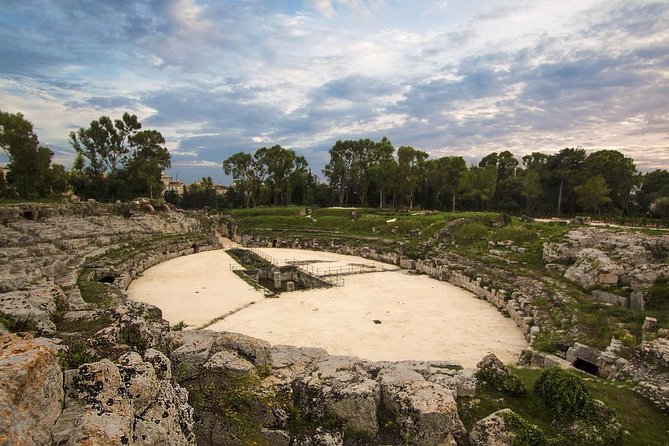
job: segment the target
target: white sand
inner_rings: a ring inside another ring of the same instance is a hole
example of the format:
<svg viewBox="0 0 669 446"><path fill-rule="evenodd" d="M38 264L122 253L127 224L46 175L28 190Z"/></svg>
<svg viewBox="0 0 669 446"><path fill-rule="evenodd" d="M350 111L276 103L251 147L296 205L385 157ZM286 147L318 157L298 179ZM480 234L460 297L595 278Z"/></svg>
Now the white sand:
<svg viewBox="0 0 669 446"><path fill-rule="evenodd" d="M267 299L229 271L230 258L220 250L174 259L150 269L128 289L131 298L154 304L163 309L164 317L172 323L182 320L191 325L198 325L255 301L255 303L212 325L209 329L239 332L266 340L273 344L321 347L333 354L352 355L371 360L451 360L472 368L487 352L493 352L505 362L515 362L520 351L528 345L521 332L510 319L503 317L494 307L458 287L423 276L412 276L403 271L391 271L345 276L345 287L283 293L278 299ZM322 252L268 248L262 250L275 258L325 261L311 264L321 268L373 262L357 257Z"/></svg>

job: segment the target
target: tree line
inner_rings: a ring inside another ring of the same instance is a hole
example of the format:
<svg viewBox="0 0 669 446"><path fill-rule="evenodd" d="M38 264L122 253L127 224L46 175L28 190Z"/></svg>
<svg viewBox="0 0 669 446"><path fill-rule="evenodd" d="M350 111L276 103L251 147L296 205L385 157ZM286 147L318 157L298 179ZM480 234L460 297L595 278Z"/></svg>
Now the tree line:
<svg viewBox="0 0 669 446"><path fill-rule="evenodd" d="M669 171L661 169L641 174L632 159L615 150L601 150L589 153L581 148L566 148L554 154L535 152L518 158L509 151L489 153L477 164L468 165L462 156L429 157L428 153L409 146L396 147L385 137L378 141L367 139L337 141L329 151L329 160L322 172L327 181L322 183L311 170L305 158L294 151L277 145L259 148L253 153L237 152L222 162L222 170L234 180L225 196L218 195L209 176L188 186L182 196L172 191L164 196L168 201L185 208L216 207L254 207L264 205L360 206L364 207L449 210L453 211L492 210L531 215L574 215L578 213L638 216L651 214L669 217ZM0 111L0 146L9 158L8 175L0 175L0 197L37 198L58 195L70 190L79 197L105 201L162 196L161 173L172 164L163 136L156 130L143 129L136 116L126 113L118 120L103 116L69 135L69 140L77 155L71 169L52 162L53 152L40 143L31 123L20 113L12 114Z"/></svg>
<svg viewBox="0 0 669 446"><path fill-rule="evenodd" d="M601 150L589 153L582 148L566 148L554 154L535 152L519 158L509 151L493 152L485 156L478 164L468 165L462 156L448 156L431 159L427 153L409 146L394 147L387 137L378 141L367 139L337 141L329 151L329 161L322 171L328 183L322 184L307 169L307 163L291 150L275 146L270 149L262 148L254 154L239 152L224 161L223 170L234 178L227 205L242 207L268 205L305 204L417 209L432 209L456 211L501 211L518 214L539 215L574 215L578 213L639 216L651 214L669 217L669 171L660 169L641 174L632 159L615 150ZM284 168L276 169L279 160L285 161Z"/></svg>

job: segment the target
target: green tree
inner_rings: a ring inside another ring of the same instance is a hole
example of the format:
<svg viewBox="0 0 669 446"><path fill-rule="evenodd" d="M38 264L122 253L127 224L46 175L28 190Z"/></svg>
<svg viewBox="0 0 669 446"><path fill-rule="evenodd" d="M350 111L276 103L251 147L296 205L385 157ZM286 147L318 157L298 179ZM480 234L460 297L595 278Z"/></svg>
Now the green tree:
<svg viewBox="0 0 669 446"><path fill-rule="evenodd" d="M614 150L599 150L588 155L583 164L587 177L591 178L598 176L603 177L610 190L610 197L613 205L619 210L627 214L632 197L632 192L641 180L633 160Z"/></svg>
<svg viewBox="0 0 669 446"><path fill-rule="evenodd" d="M577 199L578 204L584 209L592 209L594 215L597 213L597 209L602 207L604 205L612 202L612 199L608 196L611 190L608 186L605 179L601 176L597 176L590 178L580 185L575 187L574 190L578 198Z"/></svg>
<svg viewBox="0 0 669 446"><path fill-rule="evenodd" d="M266 172L266 184L270 191L274 205L287 205L291 204L292 192L297 182L306 180L307 163L303 156L299 156L291 149L282 148L279 144L268 148L260 148L255 152L254 157L263 167Z"/></svg>
<svg viewBox="0 0 669 446"><path fill-rule="evenodd" d="M86 183L79 182L79 186L84 188L74 192L104 200L111 200L136 196L160 196L162 185L160 178L161 171L170 166L170 154L164 146L165 140L157 130L141 130L142 126L135 115L124 113L121 119L113 121L108 116L102 116L97 120L92 121L89 126L70 133L70 142L77 153L74 166L77 171L84 172L89 176Z"/></svg>
<svg viewBox="0 0 669 446"><path fill-rule="evenodd" d="M524 172L522 179L522 193L526 200L526 210L531 213L535 211L543 194L543 190L540 179L540 173L536 170L531 170L529 169Z"/></svg>
<svg viewBox="0 0 669 446"><path fill-rule="evenodd" d="M77 153L81 153L88 163L87 167L92 175L97 176L107 173L114 173L126 162L130 150L131 138L142 128L136 115L131 115L126 112L121 118L113 121L107 116L102 116L97 120L91 121L89 128L81 128L76 132L70 132L70 143Z"/></svg>
<svg viewBox="0 0 669 446"><path fill-rule="evenodd" d="M330 159L323 169L323 173L328 180L333 193L337 196L339 205L347 205L353 182L353 171L352 167L355 162L355 141L344 141L338 140L335 144L329 151Z"/></svg>
<svg viewBox="0 0 669 446"><path fill-rule="evenodd" d="M557 188L557 214L561 215L564 209L563 201L568 211L574 212L574 186L581 183L584 176L583 164L586 157L585 150L579 147L577 148L566 148L554 155L550 155L546 160L545 168L548 178L548 183L553 189Z"/></svg>
<svg viewBox="0 0 669 446"><path fill-rule="evenodd" d="M0 146L9 158L9 178L21 197L27 198L39 195L44 196L49 194L49 188L47 183L48 171L53 153L49 148L39 145L39 140L34 132L32 123L26 120L21 113L12 114L0 111Z"/></svg>
<svg viewBox="0 0 669 446"><path fill-rule="evenodd" d="M471 166L462 176L460 180L459 187L463 198L471 200L476 204L477 209L485 211L487 203L493 198L495 192L497 180L497 168L491 164L484 167Z"/></svg>
<svg viewBox="0 0 669 446"><path fill-rule="evenodd" d="M640 188L635 192L635 199L640 211L644 213L649 211L650 207L654 200L661 197L669 197L669 171L658 169L647 173L640 178L641 184Z"/></svg>
<svg viewBox="0 0 669 446"><path fill-rule="evenodd" d="M658 215L663 218L669 218L669 197L665 196L664 197L660 197L654 200L650 207L650 211L654 214Z"/></svg>
<svg viewBox="0 0 669 446"><path fill-rule="evenodd" d="M235 188L240 192L244 199L245 208L255 207L256 203L256 197L259 184L262 180L262 173L259 168L258 164L254 159L253 155L243 152L237 152L226 159L223 163L223 169L226 175L232 175Z"/></svg>
<svg viewBox="0 0 669 446"><path fill-rule="evenodd" d="M425 161L429 155L425 152L416 149L410 146L401 146L398 150L398 157L397 182L398 194L401 200L402 204L407 205L410 210L413 209L415 192L423 182L425 171Z"/></svg>
<svg viewBox="0 0 669 446"><path fill-rule="evenodd" d="M393 179L397 169L397 162L393 156L395 150L392 144L388 138L384 136L381 141L375 144L372 151L370 171L372 180L375 182L379 195L379 208L383 208L386 200L386 196L393 183Z"/></svg>
<svg viewBox="0 0 669 446"><path fill-rule="evenodd" d="M426 161L426 175L429 189L435 197L439 208L443 209L445 205L444 200L449 199L451 211L455 212L456 199L458 192L458 187L461 177L467 170L466 162L461 156L449 156Z"/></svg>

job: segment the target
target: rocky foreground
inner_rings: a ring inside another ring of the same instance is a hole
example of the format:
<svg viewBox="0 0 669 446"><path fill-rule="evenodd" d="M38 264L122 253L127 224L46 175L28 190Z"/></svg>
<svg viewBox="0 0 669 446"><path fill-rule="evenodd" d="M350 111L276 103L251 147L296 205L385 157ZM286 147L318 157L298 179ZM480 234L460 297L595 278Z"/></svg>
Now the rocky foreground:
<svg viewBox="0 0 669 446"><path fill-rule="evenodd" d="M218 222L201 215L186 215L146 203L122 205L79 204L66 206L14 206L0 209L0 398L0 445L101 445L112 444L163 445L225 445L246 444L291 445L369 445L394 444L431 445L515 445L519 416L507 412L490 415L467 432L458 413L458 399L471 398L482 381L506 382L510 375L506 367L490 356L472 371L448 362L370 362L351 357L332 356L322 349L278 346L240 334L171 328L156 307L127 300L126 285L150 266L173 257L218 247L212 231ZM536 335L534 309L521 294L505 300L503 292L485 290L502 309L513 312L528 338ZM442 273L437 264L425 264L426 272Z"/></svg>

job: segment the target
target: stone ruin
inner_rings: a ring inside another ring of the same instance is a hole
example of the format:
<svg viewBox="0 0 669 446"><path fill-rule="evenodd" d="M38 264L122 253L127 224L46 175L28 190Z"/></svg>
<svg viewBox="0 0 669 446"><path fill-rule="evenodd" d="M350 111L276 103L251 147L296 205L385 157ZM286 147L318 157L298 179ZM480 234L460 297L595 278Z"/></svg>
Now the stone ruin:
<svg viewBox="0 0 669 446"><path fill-rule="evenodd" d="M457 399L473 397L477 387L476 370L443 361L370 362L351 357L333 356L321 349L275 345L240 334L197 330L179 331L164 321L158 307L129 301L124 288L147 268L173 257L219 247L206 222L161 206L104 205L85 203L65 206L14 206L0 209L0 318L0 444L33 445L127 444L132 445L231 445L254 441L274 446L361 445L366 444L462 445L510 444L513 438L499 414L476 423L471 432L466 432L458 413ZM415 261L394 252L377 252L361 247L335 247L344 251L410 268L464 286L512 317L530 340L542 330L542 317L527 295L486 285L481 279L453 270L449 258ZM242 420L226 411L231 400L240 394L247 397L240 410L248 410ZM559 365L562 359L529 351L531 364ZM293 246L336 249L293 240ZM246 422L259 427L252 432L243 430ZM649 385L649 393L663 394Z"/></svg>

